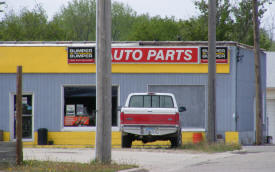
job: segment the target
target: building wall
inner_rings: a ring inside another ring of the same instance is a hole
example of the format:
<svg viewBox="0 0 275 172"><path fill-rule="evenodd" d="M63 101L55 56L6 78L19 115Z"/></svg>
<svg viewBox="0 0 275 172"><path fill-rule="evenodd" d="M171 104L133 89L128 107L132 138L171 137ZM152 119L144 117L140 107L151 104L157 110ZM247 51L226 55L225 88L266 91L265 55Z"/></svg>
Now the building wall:
<svg viewBox="0 0 275 172"><path fill-rule="evenodd" d="M266 63L267 61L266 65L267 63L267 72L266 70L267 76L266 80L267 88L275 88L275 67L274 69L275 63L275 52L266 52L267 54Z"/></svg>
<svg viewBox="0 0 275 172"><path fill-rule="evenodd" d="M187 107L187 110L183 112L180 112L180 121L182 129L187 130L197 129L201 129L204 130L206 125L205 121L206 115L206 99L207 97L205 95L207 91L204 86L200 85L201 86L195 85L149 85L149 92L161 92L165 93L167 92L172 93L175 95L178 106L182 106Z"/></svg>
<svg viewBox="0 0 275 172"><path fill-rule="evenodd" d="M61 131L62 127L61 116L63 109L61 104L63 99L62 90L63 85L95 85L95 74L23 74L23 92L33 93L34 105L34 130L41 128L47 128L51 131ZM119 86L119 98L120 106L124 104L129 93L134 92L147 92L148 85L200 85L206 88L207 86L207 75L191 74L186 75L178 74L113 74L113 85ZM217 77L217 98L218 130L223 131L229 130L231 126L230 122L227 117L232 115L232 110L230 109L232 100L231 101L230 80L230 74L219 74ZM9 121L10 107L10 94L15 92L16 78L15 74L0 74L0 80L5 81L1 84L0 93L1 95L0 100L2 103L0 115L4 117L1 121L1 128L8 132L9 128L9 124L4 121ZM207 99L204 106L207 108ZM228 97L225 100L224 97ZM187 99L191 97L186 97ZM207 112L206 108L205 112Z"/></svg>
<svg viewBox="0 0 275 172"><path fill-rule="evenodd" d="M255 74L254 51L250 50L239 48L239 55L237 63L237 109L238 121L237 128L240 132L241 138L241 142L245 144L252 143L255 139L255 90L256 92L255 83ZM265 135L266 125L265 127L266 122L265 118L266 116L265 111L266 83L266 58L265 54L261 53L260 62L261 76L263 103L263 130Z"/></svg>
<svg viewBox="0 0 275 172"><path fill-rule="evenodd" d="M268 122L266 123L268 124L267 129L267 135L272 137L271 143L275 143L275 102L275 67L274 69L275 63L275 52L266 52L267 54L267 69L266 73L267 77L266 83L267 83L266 101L267 117Z"/></svg>
<svg viewBox="0 0 275 172"><path fill-rule="evenodd" d="M254 56L253 51L246 50L244 49L240 49L239 56L240 57L238 62L237 63L237 113L239 117L237 127L239 131L253 131L254 129L254 108L255 86L255 81L254 60Z"/></svg>
<svg viewBox="0 0 275 172"><path fill-rule="evenodd" d="M224 134L225 131L239 131L245 134L240 137L248 138L253 141L254 123L254 94L255 90L254 81L254 64L253 51L251 50L240 48L239 53L236 46L229 47L230 53L230 57L229 64L218 64L217 67L218 74L216 80L216 125L217 133ZM83 69L79 69L84 65L71 65L65 64L61 65L60 70L55 64L52 69L44 67L40 69L35 63L32 65L28 63L26 67L23 66L23 72L28 71L23 76L23 88L24 92L33 93L34 105L34 133L40 128L47 128L51 132L56 132L63 131L62 112L63 112L62 101L63 97L62 89L63 85L95 85L95 77L94 69L95 65L93 63L91 71L85 64ZM119 105L123 105L129 93L134 92L147 92L149 85L175 85L202 86L205 90L205 127L207 127L207 119L208 103L207 99L208 79L204 64L194 64L196 72L192 73L192 65L175 65L153 64L145 65L141 64L135 65L130 65L126 68L118 69L124 64L116 64L112 76L112 83L119 87ZM1 109L0 114L1 118L0 123L0 129L6 131L10 131L11 125L10 117L12 109L10 109L10 97L11 93L15 93L16 79L13 68L18 64L13 64L9 61L9 68L1 68L0 75L0 99ZM43 52L45 57L52 57L50 53L55 53L61 56L64 62L63 56L67 56L63 47L56 48L51 51L46 50L42 47L39 52ZM53 58L45 60L47 65L54 62ZM240 116L236 127L234 114ZM35 58L30 49L24 53L31 54ZM142 72L144 66L149 73ZM71 68L76 73L70 73ZM34 66L34 72L30 69ZM239 62L237 55L240 55ZM179 70L183 67L183 72ZM266 70L263 66L262 71ZM11 50L5 50L6 53Z"/></svg>

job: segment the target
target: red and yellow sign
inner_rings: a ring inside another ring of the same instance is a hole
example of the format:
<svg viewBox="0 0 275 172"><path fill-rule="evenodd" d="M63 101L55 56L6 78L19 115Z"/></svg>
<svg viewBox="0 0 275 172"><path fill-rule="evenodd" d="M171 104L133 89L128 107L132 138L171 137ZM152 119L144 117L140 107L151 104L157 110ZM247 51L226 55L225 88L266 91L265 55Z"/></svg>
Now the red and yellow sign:
<svg viewBox="0 0 275 172"><path fill-rule="evenodd" d="M146 48L112 48L112 62L115 63L198 63L198 48L160 48L156 47L152 48Z"/></svg>
<svg viewBox="0 0 275 172"><path fill-rule="evenodd" d="M113 59L112 68L112 73L208 73L208 64L201 61L200 47L156 47L113 47L112 52ZM10 46L0 46L0 73L16 73L17 65L23 65L23 73L96 73L96 64L91 62L87 64L80 63L79 58L82 56L76 56L77 64L68 63L68 46L45 46L42 44L38 46L31 45L21 46L16 45ZM217 73L230 73L230 54L228 50L228 57L226 61L228 63L217 63Z"/></svg>
<svg viewBox="0 0 275 172"><path fill-rule="evenodd" d="M69 116L65 116L64 119L64 126L74 126L85 125L89 125L89 117L81 117Z"/></svg>

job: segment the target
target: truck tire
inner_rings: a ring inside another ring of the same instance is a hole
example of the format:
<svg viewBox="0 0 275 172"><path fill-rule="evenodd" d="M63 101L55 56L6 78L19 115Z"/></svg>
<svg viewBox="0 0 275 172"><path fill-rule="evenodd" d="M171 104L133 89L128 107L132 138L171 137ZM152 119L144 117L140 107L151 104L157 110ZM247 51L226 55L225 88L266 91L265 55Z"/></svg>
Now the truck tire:
<svg viewBox="0 0 275 172"><path fill-rule="evenodd" d="M132 139L131 135L123 135L122 133L122 148L131 148L132 143Z"/></svg>
<svg viewBox="0 0 275 172"><path fill-rule="evenodd" d="M176 137L172 137L170 140L172 149L173 148L176 148L180 146L181 146L182 142L182 136L181 129L177 132L177 136Z"/></svg>

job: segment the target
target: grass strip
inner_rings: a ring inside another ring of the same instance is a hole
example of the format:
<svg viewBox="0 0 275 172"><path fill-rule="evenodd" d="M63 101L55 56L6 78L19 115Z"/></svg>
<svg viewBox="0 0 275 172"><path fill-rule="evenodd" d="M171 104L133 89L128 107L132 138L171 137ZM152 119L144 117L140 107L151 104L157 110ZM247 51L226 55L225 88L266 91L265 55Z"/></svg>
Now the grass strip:
<svg viewBox="0 0 275 172"><path fill-rule="evenodd" d="M183 144L180 148L180 149L191 150L195 151L211 153L224 152L230 151L239 150L242 148L241 145L237 144L233 144L217 143L210 144L206 142L199 142L201 143L192 144L194 143Z"/></svg>
<svg viewBox="0 0 275 172"><path fill-rule="evenodd" d="M92 172L90 171L97 172L113 172L121 170L129 169L138 167L136 165L120 164L113 163L111 164L106 164L98 163L94 161L88 164L86 163L81 163L61 162L41 161L32 160L30 161L25 161L24 160L23 165L17 166L12 166L0 167L0 170L6 171L19 172Z"/></svg>

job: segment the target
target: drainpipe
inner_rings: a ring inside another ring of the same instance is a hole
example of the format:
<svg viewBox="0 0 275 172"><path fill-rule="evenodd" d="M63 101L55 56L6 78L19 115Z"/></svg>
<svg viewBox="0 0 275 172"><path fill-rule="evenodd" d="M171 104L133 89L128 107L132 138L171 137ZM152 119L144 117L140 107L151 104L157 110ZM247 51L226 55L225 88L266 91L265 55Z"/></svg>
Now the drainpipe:
<svg viewBox="0 0 275 172"><path fill-rule="evenodd" d="M237 53L235 60L235 119L234 117L235 125L235 131L238 131L238 121L239 117L238 110L237 95L238 89L237 90L238 82L237 78L238 74L238 67L237 65L239 61L240 61L242 56L240 55L240 51L238 45L237 47L237 51L236 55Z"/></svg>
<svg viewBox="0 0 275 172"><path fill-rule="evenodd" d="M237 58L232 59L232 74L233 80L232 84L233 92L233 116L232 114L233 122L233 131L238 131L238 121L239 117L238 112L237 93L237 88L238 82L237 78L238 72L238 67L237 65L239 61L240 61L242 56L240 55L240 51L238 46L236 46L236 50L235 57Z"/></svg>

